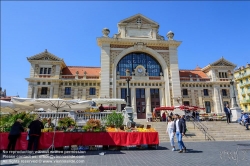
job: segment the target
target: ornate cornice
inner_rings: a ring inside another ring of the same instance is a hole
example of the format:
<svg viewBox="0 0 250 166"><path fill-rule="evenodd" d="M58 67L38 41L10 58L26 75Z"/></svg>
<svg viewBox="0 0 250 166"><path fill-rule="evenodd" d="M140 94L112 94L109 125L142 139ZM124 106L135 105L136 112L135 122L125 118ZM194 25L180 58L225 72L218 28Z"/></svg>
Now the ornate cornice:
<svg viewBox="0 0 250 166"><path fill-rule="evenodd" d="M167 47L171 46L178 47L181 43L181 41L172 40L168 41L162 40L154 40L140 39L136 39L116 38L100 37L101 38L97 38L97 42L98 46L102 46L103 44L118 45L130 45L130 46L135 44L136 43L143 43L147 46L163 47Z"/></svg>

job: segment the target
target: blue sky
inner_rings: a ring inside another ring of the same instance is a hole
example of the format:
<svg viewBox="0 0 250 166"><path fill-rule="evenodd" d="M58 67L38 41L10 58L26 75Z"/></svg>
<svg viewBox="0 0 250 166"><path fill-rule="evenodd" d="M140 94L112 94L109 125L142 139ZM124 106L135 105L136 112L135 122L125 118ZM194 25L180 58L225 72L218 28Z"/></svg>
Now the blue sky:
<svg viewBox="0 0 250 166"><path fill-rule="evenodd" d="M100 49L97 45L96 38L102 36L101 30L105 27L109 28L111 32L110 36L118 32L117 23L122 20L138 13L140 13L160 24L159 34L166 37L166 33L171 29L175 34L174 40L183 41L178 49L179 63L179 69L194 69L197 65L203 67L223 57L237 65L242 66L250 62L250 2L235 2L231 1L223 2L204 2L200 1L186 2L182 1L176 2L169 1L151 2L147 1L129 2L102 2L98 1L90 2L79 1L69 2L29 2L7 2L1 2L1 87L7 90L7 95L16 95L17 93L22 97L27 97L28 82L24 79L29 77L30 65L26 58L42 52L46 49L53 54L64 59L65 63L70 66L100 66Z"/></svg>

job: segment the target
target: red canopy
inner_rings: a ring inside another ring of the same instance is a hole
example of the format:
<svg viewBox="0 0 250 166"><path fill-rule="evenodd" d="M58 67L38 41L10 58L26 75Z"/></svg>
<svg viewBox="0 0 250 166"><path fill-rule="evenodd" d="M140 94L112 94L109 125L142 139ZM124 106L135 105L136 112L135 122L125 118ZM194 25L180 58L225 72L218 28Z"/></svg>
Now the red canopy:
<svg viewBox="0 0 250 166"><path fill-rule="evenodd" d="M188 106L183 105L176 107L179 108L182 110L193 111L197 111L202 109L206 109L205 108L201 108L197 106Z"/></svg>
<svg viewBox="0 0 250 166"><path fill-rule="evenodd" d="M166 110L172 111L176 108L172 107L157 107L156 109L155 107L155 111Z"/></svg>

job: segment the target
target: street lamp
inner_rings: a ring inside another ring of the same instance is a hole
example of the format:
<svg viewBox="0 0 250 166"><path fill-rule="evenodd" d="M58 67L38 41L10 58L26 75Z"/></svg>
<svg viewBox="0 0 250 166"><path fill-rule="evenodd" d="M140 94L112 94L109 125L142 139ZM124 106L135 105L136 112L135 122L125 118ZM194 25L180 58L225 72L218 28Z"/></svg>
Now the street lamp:
<svg viewBox="0 0 250 166"><path fill-rule="evenodd" d="M234 86L233 73L230 72L232 79L230 81L230 85L231 85L233 89L232 88L233 91L233 95L232 97L233 101L232 99L233 105L234 108L238 107L238 105L236 99Z"/></svg>
<svg viewBox="0 0 250 166"><path fill-rule="evenodd" d="M129 94L129 89L130 75L130 70L128 69L126 70L126 74L127 88L127 105L125 106L130 107L131 107L129 97L130 97Z"/></svg>

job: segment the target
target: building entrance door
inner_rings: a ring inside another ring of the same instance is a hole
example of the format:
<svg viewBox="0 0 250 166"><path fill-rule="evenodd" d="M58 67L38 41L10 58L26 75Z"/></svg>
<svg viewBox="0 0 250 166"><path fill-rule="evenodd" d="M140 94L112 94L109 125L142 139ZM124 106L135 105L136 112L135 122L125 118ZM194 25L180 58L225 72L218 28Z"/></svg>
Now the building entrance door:
<svg viewBox="0 0 250 166"><path fill-rule="evenodd" d="M145 95L145 89L141 89L140 87L140 89L136 89L136 107L137 115L137 119L145 119L146 117L146 110Z"/></svg>
<svg viewBox="0 0 250 166"><path fill-rule="evenodd" d="M153 112L153 109L157 107L160 107L160 102L159 93L159 89L150 89L151 103L151 112Z"/></svg>

